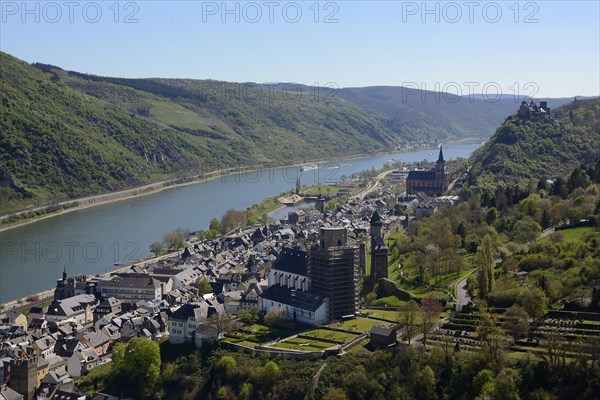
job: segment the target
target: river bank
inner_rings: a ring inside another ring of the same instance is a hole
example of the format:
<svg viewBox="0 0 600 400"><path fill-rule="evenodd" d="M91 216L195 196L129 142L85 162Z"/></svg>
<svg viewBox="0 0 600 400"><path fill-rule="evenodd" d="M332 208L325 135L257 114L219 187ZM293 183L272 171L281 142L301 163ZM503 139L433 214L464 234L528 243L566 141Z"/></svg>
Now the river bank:
<svg viewBox="0 0 600 400"><path fill-rule="evenodd" d="M163 237L165 233L180 230L184 232L195 232L206 229L213 218L222 216L228 209L245 210L263 200L294 189L297 175L293 169L275 168L256 173L241 173L230 177L177 187L170 187L152 196L135 196L130 199L66 213L2 232L0 236L0 302L4 302L46 289L54 284L66 266L70 274L94 275L114 269L115 264L127 265L151 255L150 245ZM421 150L385 155L366 157L351 161L334 160L332 164L319 164L321 168L300 174L302 188L318 184L324 187L364 170L381 169L387 163L397 160L409 163L418 162L430 156L431 150ZM467 145L451 145L444 152L448 160L460 157L468 157L480 145L472 143ZM291 209L283 209L276 216L285 216ZM281 208L280 204L272 204L273 209Z"/></svg>
<svg viewBox="0 0 600 400"><path fill-rule="evenodd" d="M252 173L268 168L295 168L312 163L323 163L331 161L324 159L317 160L307 160L301 163L286 164L274 166L252 166L240 168L228 168L195 175L184 182L180 182L182 178L174 178L156 182L133 188L81 198L70 199L54 204L36 207L6 214L0 216L0 233L12 229L71 212L93 207L153 194L169 189L192 185L219 178L223 178L243 173ZM365 153L335 158L339 160L353 160L362 158L422 150L435 149L433 145L428 147L410 148L369 154ZM44 213L23 220L7 223L6 220L12 217L41 211ZM447 142L448 144L473 142L473 138ZM47 212L50 208L60 208L59 210Z"/></svg>

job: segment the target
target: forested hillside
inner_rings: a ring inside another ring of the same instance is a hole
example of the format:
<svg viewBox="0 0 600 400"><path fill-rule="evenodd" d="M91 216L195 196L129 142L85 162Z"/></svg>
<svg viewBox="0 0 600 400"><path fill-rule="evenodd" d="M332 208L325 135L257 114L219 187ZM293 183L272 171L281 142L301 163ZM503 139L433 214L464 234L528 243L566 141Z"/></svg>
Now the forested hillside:
<svg viewBox="0 0 600 400"><path fill-rule="evenodd" d="M499 183L506 185L515 183L525 188L530 180L548 179L566 175L579 165L589 165L600 159L600 99L577 100L570 104L553 110L545 117L522 118L515 114L509 117L497 130L493 137L473 155L473 176L478 176L479 185L486 188L493 188Z"/></svg>
<svg viewBox="0 0 600 400"><path fill-rule="evenodd" d="M163 179L239 165L258 165L268 163L283 163L387 150L397 143L398 137L383 125L382 117L369 114L350 104L340 102L330 103L312 101L309 95L297 95L267 97L246 95L231 98L219 95L220 82L210 97L201 81L175 80L126 80L104 79L66 72L58 68L44 65L31 66L5 53L0 53L0 126L2 133L0 140L0 212L126 188Z"/></svg>
<svg viewBox="0 0 600 400"><path fill-rule="evenodd" d="M381 87L337 90L290 84L247 84L185 79L131 79L102 77L67 71L51 65L26 63L0 51L0 126L2 133L0 140L0 213L128 188L165 179L186 177L238 165L256 166L268 163L281 164L384 151L414 141L444 140L488 135L500 119L516 106L513 100L493 103L482 100L451 102L421 101L420 91L404 102L398 88Z"/></svg>

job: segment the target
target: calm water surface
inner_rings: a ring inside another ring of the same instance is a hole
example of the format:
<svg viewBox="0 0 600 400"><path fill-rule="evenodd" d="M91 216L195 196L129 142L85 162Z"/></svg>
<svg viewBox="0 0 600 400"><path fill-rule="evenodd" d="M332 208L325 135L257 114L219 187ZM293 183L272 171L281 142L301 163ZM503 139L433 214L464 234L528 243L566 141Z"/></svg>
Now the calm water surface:
<svg viewBox="0 0 600 400"><path fill-rule="evenodd" d="M92 274L104 272L113 268L115 263L129 263L150 255L149 244L161 239L164 233L180 228L194 231L207 228L211 217L219 218L228 209L244 209L261 200L295 188L296 175L301 175L302 184L311 185L319 182L334 183L342 176L374 167L378 169L393 159L408 162L437 159L437 150L424 150L350 160L341 160L319 164L319 169L300 172L298 168L278 168L221 177L208 181L187 186L169 189L155 194L72 212L0 233L0 303L53 287L65 267L70 274ZM443 150L446 160L469 156L480 144L450 144Z"/></svg>

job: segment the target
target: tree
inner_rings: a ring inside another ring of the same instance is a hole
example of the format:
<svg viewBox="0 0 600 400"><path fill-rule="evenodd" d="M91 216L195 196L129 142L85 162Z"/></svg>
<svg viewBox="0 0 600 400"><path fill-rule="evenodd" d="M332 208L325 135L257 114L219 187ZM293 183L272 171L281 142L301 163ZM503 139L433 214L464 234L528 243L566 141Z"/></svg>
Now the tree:
<svg viewBox="0 0 600 400"><path fill-rule="evenodd" d="M126 346L122 343L117 343L113 346L112 353L112 360L111 364L113 371L117 372L121 371L124 366L125 352Z"/></svg>
<svg viewBox="0 0 600 400"><path fill-rule="evenodd" d="M226 233L238 228L246 225L248 220L247 212L232 209L228 209L224 214L221 219L221 232Z"/></svg>
<svg viewBox="0 0 600 400"><path fill-rule="evenodd" d="M428 334L435 326L443 309L442 305L438 299L429 296L422 299L421 303L422 319L423 343L425 345Z"/></svg>
<svg viewBox="0 0 600 400"><path fill-rule="evenodd" d="M171 251L177 251L181 249L185 246L185 242L182 234L178 232L167 232L163 237L166 247Z"/></svg>
<svg viewBox="0 0 600 400"><path fill-rule="evenodd" d="M473 378L472 386L473 388L473 394L477 396L481 394L485 385L489 382L493 382L494 378L493 372L488 369L483 369L476 374Z"/></svg>
<svg viewBox="0 0 600 400"><path fill-rule="evenodd" d="M206 323L215 327L217 331L217 337L219 338L224 333L228 333L231 329L232 326L230 314L226 312L220 312L213 315L207 319Z"/></svg>
<svg viewBox="0 0 600 400"><path fill-rule="evenodd" d="M540 225L530 216L526 216L514 224L512 230L514 239L519 242L527 242L535 240L540 234L542 230Z"/></svg>
<svg viewBox="0 0 600 400"><path fill-rule="evenodd" d="M204 277L199 281L198 286L198 296L202 296L206 294L213 293L213 289L210 283L206 277Z"/></svg>
<svg viewBox="0 0 600 400"><path fill-rule="evenodd" d="M249 324L253 324L257 322L259 318L258 317L258 308L254 307L253 308L245 309L240 310L237 315L238 319L243 322Z"/></svg>
<svg viewBox="0 0 600 400"><path fill-rule="evenodd" d="M253 390L253 386L251 383L245 382L247 383L242 384L240 391L240 398L243 400L249 400L252 394Z"/></svg>
<svg viewBox="0 0 600 400"><path fill-rule="evenodd" d="M526 335L529 329L529 320L530 316L522 307L517 304L515 304L508 309L507 309L504 315L504 321L502 326L506 331L510 332L515 340L516 340Z"/></svg>
<svg viewBox="0 0 600 400"><path fill-rule="evenodd" d="M411 339L415 334L419 315L421 314L421 310L418 305L414 300L411 300L398 309L398 320L400 328L404 328L407 336L408 343L410 346Z"/></svg>
<svg viewBox="0 0 600 400"><path fill-rule="evenodd" d="M211 231L215 231L219 232L223 229L221 229L221 224L218 219L214 218L212 218L209 225L209 230Z"/></svg>
<svg viewBox="0 0 600 400"><path fill-rule="evenodd" d="M494 287L494 273L493 268L495 260L493 245L492 239L490 235L486 235L483 240L478 250L477 257L480 265L479 276L479 294L480 298L486 298L488 293L492 292Z"/></svg>
<svg viewBox="0 0 600 400"><path fill-rule="evenodd" d="M510 368L503 368L494 380L494 385L493 400L520 400L519 392L519 388L521 377L517 370Z"/></svg>
<svg viewBox="0 0 600 400"><path fill-rule="evenodd" d="M132 388L140 394L140 397L145 397L154 391L160 375L161 360L160 353L160 348L158 343L149 339L139 338L134 338L129 341L127 346L122 357L120 348L117 352L117 363L113 366L121 377L130 383Z"/></svg>
<svg viewBox="0 0 600 400"><path fill-rule="evenodd" d="M545 315L548 311L548 305L549 301L544 291L537 287L534 287L527 290L523 291L519 297L519 303L528 314L534 318L540 318Z"/></svg>
<svg viewBox="0 0 600 400"><path fill-rule="evenodd" d="M488 225L492 226L497 219L498 217L498 212L496 208L494 207L493 207L489 209L486 215L486 221Z"/></svg>
<svg viewBox="0 0 600 400"><path fill-rule="evenodd" d="M330 387L323 397L323 400L348 400L346 393L343 389L334 387Z"/></svg>
<svg viewBox="0 0 600 400"><path fill-rule="evenodd" d="M578 188L587 188L590 184L590 179L585 170L585 167L581 166L574 169L567 182L567 189L569 193Z"/></svg>
<svg viewBox="0 0 600 400"><path fill-rule="evenodd" d="M285 317L286 313L285 309L281 308L271 308L267 314L265 315L264 320L265 324L272 327L280 325Z"/></svg>
<svg viewBox="0 0 600 400"><path fill-rule="evenodd" d="M231 379L236 370L237 367L237 363L234 358L228 355L223 355L220 359L217 364L217 368L222 371L227 379Z"/></svg>
<svg viewBox="0 0 600 400"><path fill-rule="evenodd" d="M429 365L427 365L417 374L416 383L416 389L417 398L426 400L433 399L437 397L435 392L436 382L435 374Z"/></svg>
<svg viewBox="0 0 600 400"><path fill-rule="evenodd" d="M492 360L497 360L505 344L504 330L497 326L497 316L485 309L480 312L480 317L476 333L479 339L483 344L486 351Z"/></svg>
<svg viewBox="0 0 600 400"><path fill-rule="evenodd" d="M156 257L163 253L164 251L164 246L163 242L160 242L158 241L151 244L150 245L150 250L154 255Z"/></svg>
<svg viewBox="0 0 600 400"><path fill-rule="evenodd" d="M548 209L545 208L542 213L541 220L541 226L543 229L547 229L551 224L550 213L549 215Z"/></svg>
<svg viewBox="0 0 600 400"><path fill-rule="evenodd" d="M300 194L301 190L301 184L300 177L297 177L296 179L295 190L295 194Z"/></svg>

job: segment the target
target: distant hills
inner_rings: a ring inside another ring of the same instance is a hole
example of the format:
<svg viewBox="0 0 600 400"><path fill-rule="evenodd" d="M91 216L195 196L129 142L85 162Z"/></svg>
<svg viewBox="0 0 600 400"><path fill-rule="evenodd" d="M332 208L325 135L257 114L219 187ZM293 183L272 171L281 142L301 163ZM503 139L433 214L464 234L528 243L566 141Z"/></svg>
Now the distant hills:
<svg viewBox="0 0 600 400"><path fill-rule="evenodd" d="M508 186L516 184L526 187L531 179L564 177L580 165L588 166L600 160L600 99L575 100L570 104L551 110L549 116L523 118L514 113L505 120L488 142L474 153L472 157L474 174L479 176L478 184L483 187L492 188L500 184Z"/></svg>
<svg viewBox="0 0 600 400"><path fill-rule="evenodd" d="M384 151L413 141L446 140L490 135L503 118L517 106L514 100L503 99L495 104L483 100L448 102L422 101L420 92L403 100L401 87L378 87L331 90L291 84L243 84L203 80L175 79L128 79L96 76L66 71L58 67L44 64L29 64L0 51L0 213L38 205L132 187L169 178L187 177L197 173L238 166L256 166L268 163L281 164Z"/></svg>
<svg viewBox="0 0 600 400"><path fill-rule="evenodd" d="M397 124L405 127L405 137L415 140L431 137L443 140L449 140L465 137L489 137L508 115L518 108L520 101L528 98L517 99L512 95L501 95L497 101L490 101L494 96L485 97L480 94L459 97L452 94L441 94L437 92L416 90L411 88L384 86L359 88L344 88L339 91L339 97L355 104L365 109L370 109L384 114L391 119L391 126ZM547 99L550 107L556 107L572 102L572 98Z"/></svg>

